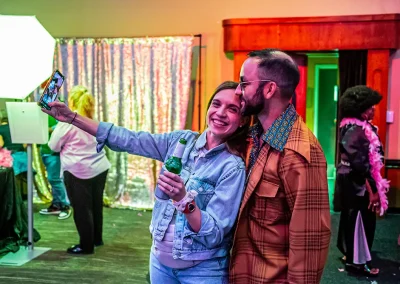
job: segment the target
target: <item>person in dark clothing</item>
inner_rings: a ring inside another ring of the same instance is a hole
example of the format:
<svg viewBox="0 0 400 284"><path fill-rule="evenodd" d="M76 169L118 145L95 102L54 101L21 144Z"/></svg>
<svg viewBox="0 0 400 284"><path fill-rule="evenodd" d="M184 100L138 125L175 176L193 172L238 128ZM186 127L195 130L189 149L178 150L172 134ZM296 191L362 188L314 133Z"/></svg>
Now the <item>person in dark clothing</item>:
<svg viewBox="0 0 400 284"><path fill-rule="evenodd" d="M20 144L12 143L10 128L7 117L3 114L2 114L0 129L0 136L3 141L2 147L10 151L13 159L13 166L14 174L18 179L22 175L26 174L27 170L27 154L24 145Z"/></svg>
<svg viewBox="0 0 400 284"><path fill-rule="evenodd" d="M340 123L339 150L339 163L337 169L335 201L335 205L340 207L341 214L338 234L337 247L344 254L345 270L376 277L379 273L379 269L371 267L371 249L374 238L376 223L376 213L383 215L388 205L386 195L388 187L388 181L382 178L380 171L383 165L383 148L377 133L377 128L371 122L374 116L375 106L381 101L382 97L377 91L365 86L355 86L346 90L339 102L339 115L343 118Z"/></svg>

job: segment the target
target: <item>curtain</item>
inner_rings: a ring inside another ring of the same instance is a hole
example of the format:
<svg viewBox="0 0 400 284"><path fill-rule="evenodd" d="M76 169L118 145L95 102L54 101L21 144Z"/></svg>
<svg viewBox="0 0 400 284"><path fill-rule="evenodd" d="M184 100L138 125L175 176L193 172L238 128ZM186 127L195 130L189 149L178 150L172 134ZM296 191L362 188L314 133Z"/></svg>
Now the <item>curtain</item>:
<svg viewBox="0 0 400 284"><path fill-rule="evenodd" d="M116 125L125 127L134 131L148 131L152 133L162 133L185 128L191 84L191 64L193 37L156 37L152 38L76 39L57 39L54 68L60 70L66 78L60 95L67 103L69 90L76 85L84 85L94 95L96 103L95 116L97 120L111 122ZM105 193L105 202L112 207L127 207L141 209L152 208L154 199L153 192L161 163L145 158L112 151L106 148L107 156L112 165L108 175Z"/></svg>
<svg viewBox="0 0 400 284"><path fill-rule="evenodd" d="M365 85L367 77L367 50L340 50L339 53L339 76L340 92L339 96L343 95L347 88L352 87L356 85ZM336 164L340 162L339 151L339 128L340 122L342 118L338 106L337 109L336 137ZM336 212L340 211L339 198L334 197L333 207ZM334 192L335 196L338 194L335 182L335 190Z"/></svg>
<svg viewBox="0 0 400 284"><path fill-rule="evenodd" d="M366 85L367 59L367 50L344 50L339 52L339 62L340 92L340 96L344 93L347 88L352 87L356 85Z"/></svg>

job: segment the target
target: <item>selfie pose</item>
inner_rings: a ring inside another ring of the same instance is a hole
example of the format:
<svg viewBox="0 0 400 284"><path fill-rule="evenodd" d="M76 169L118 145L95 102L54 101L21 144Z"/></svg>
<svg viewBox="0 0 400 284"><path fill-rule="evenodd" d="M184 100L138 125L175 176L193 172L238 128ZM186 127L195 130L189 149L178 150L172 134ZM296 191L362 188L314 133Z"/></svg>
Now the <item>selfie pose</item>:
<svg viewBox="0 0 400 284"><path fill-rule="evenodd" d="M72 111L65 104L58 102L50 103L51 110L41 109L59 120L73 125L96 137L98 143L97 150L102 151L104 145L115 151L123 151L164 162L173 155L180 140L186 142L181 159L183 167L180 176L164 169L157 180L156 192L160 191L167 196L167 200L156 200L154 207L150 228L153 242L150 255L150 277L152 283L228 283L228 274L229 256L232 243L233 231L243 193L245 181L245 166L241 156L244 150L248 127L248 120L244 120L240 111L240 98L234 94L238 84L233 82L225 82L218 87L211 98L207 113L207 129L200 134L187 130L175 131L170 133L156 134L145 132L136 132L105 122L100 123Z"/></svg>

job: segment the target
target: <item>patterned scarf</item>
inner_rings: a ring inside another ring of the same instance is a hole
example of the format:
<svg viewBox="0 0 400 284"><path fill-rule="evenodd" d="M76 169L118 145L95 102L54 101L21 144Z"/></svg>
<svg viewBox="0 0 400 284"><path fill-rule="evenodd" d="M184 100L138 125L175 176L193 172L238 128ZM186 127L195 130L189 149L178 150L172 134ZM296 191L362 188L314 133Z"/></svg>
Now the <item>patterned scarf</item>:
<svg viewBox="0 0 400 284"><path fill-rule="evenodd" d="M371 166L370 171L371 175L375 182L379 196L380 202L380 208L379 213L381 217L388 208L388 202L386 194L389 188L389 180L382 178L380 171L383 166L382 158L383 158L379 152L379 148L381 145L379 138L373 129L371 124L366 121L362 121L358 119L354 118L344 118L340 124L340 128L341 128L349 124L354 124L360 126L364 131L366 136L369 141L369 161Z"/></svg>

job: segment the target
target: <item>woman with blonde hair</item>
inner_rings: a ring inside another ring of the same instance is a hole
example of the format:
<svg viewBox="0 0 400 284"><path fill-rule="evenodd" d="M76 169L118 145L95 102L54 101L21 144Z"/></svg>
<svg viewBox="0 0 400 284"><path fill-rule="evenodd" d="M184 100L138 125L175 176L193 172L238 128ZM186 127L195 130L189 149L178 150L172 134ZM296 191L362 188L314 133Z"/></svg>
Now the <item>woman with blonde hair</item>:
<svg viewBox="0 0 400 284"><path fill-rule="evenodd" d="M74 111L74 118L71 123L59 122L54 131L48 144L52 151L60 152L61 166L61 177L63 175L69 199L74 210L73 215L74 219L80 239L80 243L67 249L67 252L73 254L93 254L95 246L103 245L102 232L103 214L102 216L103 204L103 195L107 174L110 164L105 155L105 150L97 152L96 147L97 143L95 137L71 124L78 114L83 117L92 119L94 115L94 98L84 86L76 86L69 92L68 104L70 109Z"/></svg>

